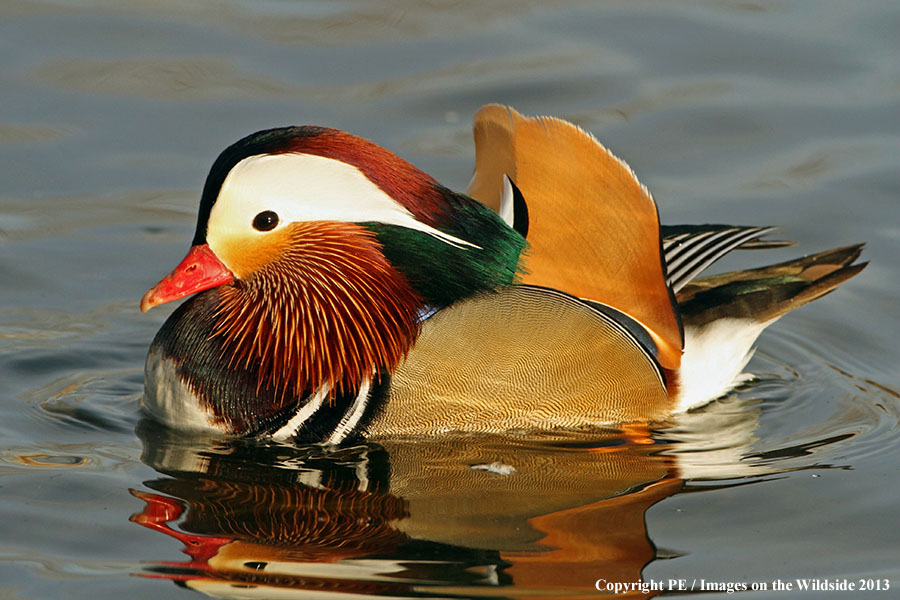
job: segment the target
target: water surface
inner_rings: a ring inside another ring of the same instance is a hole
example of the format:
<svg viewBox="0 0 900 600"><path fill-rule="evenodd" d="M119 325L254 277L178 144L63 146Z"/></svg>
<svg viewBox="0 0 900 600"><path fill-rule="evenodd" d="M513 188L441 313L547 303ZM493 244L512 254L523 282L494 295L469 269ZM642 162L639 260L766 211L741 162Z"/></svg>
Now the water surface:
<svg viewBox="0 0 900 600"><path fill-rule="evenodd" d="M221 597L596 597L595 582L688 580L769 586L758 598L812 597L810 592L771 591L774 580L887 581L893 588L870 596L892 598L900 588L898 502L900 391L897 258L900 254L900 7L894 2L555 2L221 2L11 2L0 5L0 346L0 598L195 598L198 591ZM581 124L629 162L654 193L664 222L775 224L798 247L764 253L736 253L722 268L749 266L835 246L866 241L867 270L833 294L789 316L764 333L750 368L759 379L723 400L650 431L633 428L580 434L449 437L431 440L388 439L340 450L181 436L143 421L139 410L146 348L171 306L140 314L138 298L182 257L188 246L203 178L219 150L248 133L265 127L309 123L343 128L386 145L453 188L464 188L472 171L471 114L487 102L509 103L527 114L555 114ZM861 594L834 590L823 598L858 598Z"/></svg>

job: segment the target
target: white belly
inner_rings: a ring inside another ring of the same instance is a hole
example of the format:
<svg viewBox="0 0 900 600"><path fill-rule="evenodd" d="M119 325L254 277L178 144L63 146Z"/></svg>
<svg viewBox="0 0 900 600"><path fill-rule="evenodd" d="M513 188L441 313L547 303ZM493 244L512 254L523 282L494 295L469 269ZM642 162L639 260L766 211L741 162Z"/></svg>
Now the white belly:
<svg viewBox="0 0 900 600"><path fill-rule="evenodd" d="M143 408L153 418L173 428L192 430L225 432L221 422L216 422L210 410L204 406L186 383L182 381L177 372L174 362L168 358L164 358L156 348L150 348L145 365L145 390L143 400Z"/></svg>

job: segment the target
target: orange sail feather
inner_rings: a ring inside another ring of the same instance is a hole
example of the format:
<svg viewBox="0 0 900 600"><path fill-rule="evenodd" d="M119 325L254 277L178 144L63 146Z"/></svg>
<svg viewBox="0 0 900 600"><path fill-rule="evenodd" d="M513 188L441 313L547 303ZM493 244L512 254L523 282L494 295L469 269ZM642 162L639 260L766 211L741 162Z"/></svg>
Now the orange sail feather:
<svg viewBox="0 0 900 600"><path fill-rule="evenodd" d="M531 246L523 282L559 289L583 298L605 303L630 315L646 328L658 346L660 364L670 370L679 368L683 343L681 327L666 280L660 248L660 229L657 208L648 190L639 182L630 168L586 132L567 122L551 117L526 118L509 107L488 104L475 117L476 164L474 177L466 193L498 210L505 173L520 190L528 206L528 240Z"/></svg>

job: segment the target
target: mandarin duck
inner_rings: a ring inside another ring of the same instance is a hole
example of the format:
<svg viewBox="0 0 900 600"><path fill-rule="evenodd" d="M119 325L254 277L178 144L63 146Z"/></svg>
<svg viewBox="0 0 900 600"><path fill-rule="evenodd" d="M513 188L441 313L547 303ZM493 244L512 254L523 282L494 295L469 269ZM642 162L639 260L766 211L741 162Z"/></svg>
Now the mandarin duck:
<svg viewBox="0 0 900 600"><path fill-rule="evenodd" d="M654 200L629 167L584 130L558 118L526 118L507 106L487 105L475 116L476 171L465 194L452 191L383 147L342 131L312 125L257 131L224 150L215 161L204 184L192 246L182 263L143 296L141 310L191 295L170 315L153 341L146 360L144 406L152 417L178 428L336 444L363 437L588 427L659 420L716 399L737 386L760 331L790 310L822 296L862 270L857 244L770 266L696 278L706 267L734 248L768 248L786 244L762 239L773 228L723 225L661 226Z"/></svg>

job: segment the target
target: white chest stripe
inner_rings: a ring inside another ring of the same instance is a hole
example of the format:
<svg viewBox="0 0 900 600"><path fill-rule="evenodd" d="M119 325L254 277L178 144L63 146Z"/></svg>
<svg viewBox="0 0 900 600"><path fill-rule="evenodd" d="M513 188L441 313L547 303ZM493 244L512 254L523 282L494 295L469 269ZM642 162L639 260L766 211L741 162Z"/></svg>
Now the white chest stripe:
<svg viewBox="0 0 900 600"><path fill-rule="evenodd" d="M330 387L327 384L322 386L294 416L283 426L272 434L273 439L288 439L294 436L301 426L321 408L330 391Z"/></svg>
<svg viewBox="0 0 900 600"><path fill-rule="evenodd" d="M252 219L262 211L275 211L280 217L280 227L290 223L307 221L374 222L400 226L423 232L454 246L481 249L477 245L448 234L415 219L411 212L376 185L357 167L334 159L308 154L293 153L247 157L234 166L225 178L209 218L207 240L215 252L218 240L233 234L266 235L252 228Z"/></svg>
<svg viewBox="0 0 900 600"><path fill-rule="evenodd" d="M371 379L366 379L362 384L358 393L333 432L324 443L329 444L339 444L350 434L352 433L365 413L367 407L369 392L371 388ZM272 438L282 440L292 438L308 420L312 418L324 405L330 391L329 385L323 385L298 411L288 422L272 434Z"/></svg>
<svg viewBox="0 0 900 600"><path fill-rule="evenodd" d="M367 406L369 393L371 385L371 379L365 379L362 384L358 394L350 408L344 416L333 433L326 441L327 444L338 444L342 441L353 431L365 412Z"/></svg>

